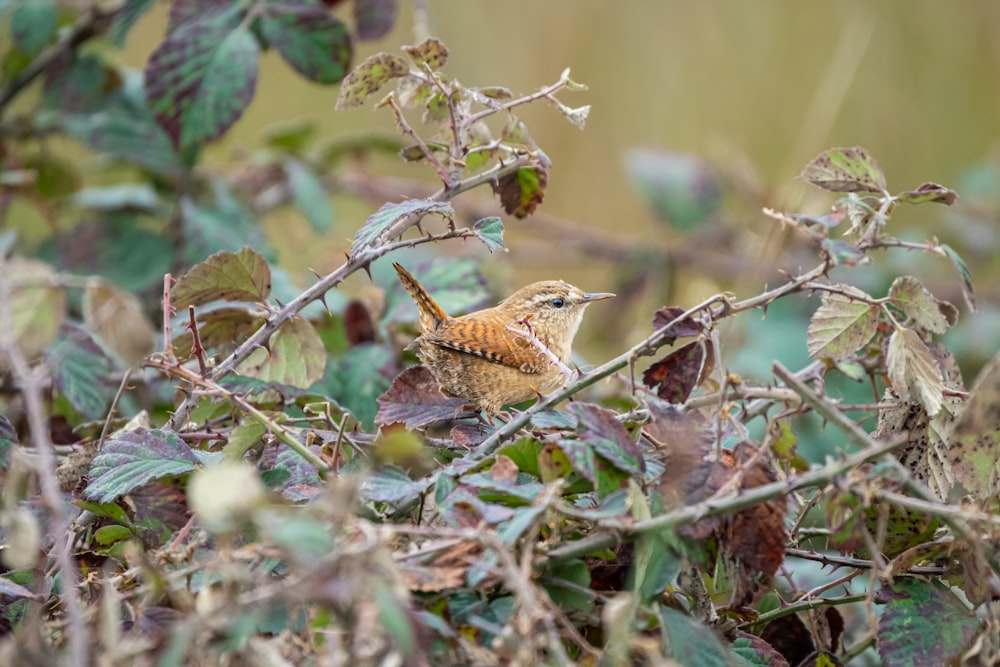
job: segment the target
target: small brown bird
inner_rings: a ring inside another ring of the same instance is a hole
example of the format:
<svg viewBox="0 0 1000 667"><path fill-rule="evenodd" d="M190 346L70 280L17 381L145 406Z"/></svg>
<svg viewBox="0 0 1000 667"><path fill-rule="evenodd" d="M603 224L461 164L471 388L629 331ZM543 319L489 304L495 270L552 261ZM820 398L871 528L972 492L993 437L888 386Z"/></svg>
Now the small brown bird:
<svg viewBox="0 0 1000 667"><path fill-rule="evenodd" d="M497 414L502 408L557 389L565 383L566 377L561 367L570 359L572 343L586 307L590 302L614 297L611 293L587 293L562 281L542 281L523 287L494 307L451 318L411 274L398 263L394 263L399 279L418 305L420 334L409 347L417 347L419 357L437 379L445 393L475 403L489 415Z"/></svg>

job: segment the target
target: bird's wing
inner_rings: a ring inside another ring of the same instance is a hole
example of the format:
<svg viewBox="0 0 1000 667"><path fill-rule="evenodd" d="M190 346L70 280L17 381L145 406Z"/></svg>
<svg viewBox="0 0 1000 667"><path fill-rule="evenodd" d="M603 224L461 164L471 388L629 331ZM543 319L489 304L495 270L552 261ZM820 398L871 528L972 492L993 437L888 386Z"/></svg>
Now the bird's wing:
<svg viewBox="0 0 1000 667"><path fill-rule="evenodd" d="M526 339L505 330L503 326L497 326L495 322L477 320L474 313L460 318L450 318L441 323L437 329L422 336L420 340L432 343L441 347L476 356L491 362L518 369L525 373L533 374L543 372L551 364L546 357Z"/></svg>

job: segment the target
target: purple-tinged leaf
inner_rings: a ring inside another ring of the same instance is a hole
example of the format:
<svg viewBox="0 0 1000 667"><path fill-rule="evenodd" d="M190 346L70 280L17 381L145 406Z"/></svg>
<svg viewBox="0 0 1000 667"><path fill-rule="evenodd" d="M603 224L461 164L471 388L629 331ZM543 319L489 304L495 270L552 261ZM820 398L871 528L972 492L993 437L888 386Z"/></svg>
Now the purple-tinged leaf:
<svg viewBox="0 0 1000 667"><path fill-rule="evenodd" d="M234 7L207 13L197 19L189 20L169 35L152 54L144 70L145 85L151 110L176 146L183 148L198 146L220 136L239 119L254 96L257 78L260 47L255 37L247 30L240 27L243 14L239 5Z"/></svg>
<svg viewBox="0 0 1000 667"><path fill-rule="evenodd" d="M159 430L137 429L122 434L107 441L101 451L94 459L91 465L88 485L85 491L87 497L102 503L110 502L119 496L127 494L154 479L170 476L176 476L192 471L199 464L199 460L188 446L174 433Z"/></svg>
<svg viewBox="0 0 1000 667"><path fill-rule="evenodd" d="M450 221L455 216L451 203L422 199L414 199L398 203L387 203L381 206L365 223L357 232L350 251L350 257L356 257L362 250L380 245L392 237L402 233L403 229L396 229L394 225L409 216L423 216L433 212L441 215Z"/></svg>
<svg viewBox="0 0 1000 667"><path fill-rule="evenodd" d="M981 628L981 623L969 609L945 587L908 577L897 577L893 583L883 585L876 595L877 601L886 605L878 623L878 652L887 665L945 665L957 660Z"/></svg>
<svg viewBox="0 0 1000 667"><path fill-rule="evenodd" d="M388 391L377 399L380 408L375 419L376 425L383 426L394 423L402 423L409 429L421 428L432 423L454 419L470 403L464 399L447 397L442 393L437 380L426 366L417 366L406 369L394 379Z"/></svg>
<svg viewBox="0 0 1000 667"><path fill-rule="evenodd" d="M169 34L180 28L185 24L199 19L207 14L220 12L229 8L234 4L229 0L173 0L169 11L167 33Z"/></svg>
<svg viewBox="0 0 1000 667"><path fill-rule="evenodd" d="M348 71L352 54L350 37L347 27L339 20L330 15L323 6L303 0L284 0L276 3L269 3L260 24L264 36L272 47L277 49L287 63L304 77L316 83L331 84L341 81Z"/></svg>
<svg viewBox="0 0 1000 667"><path fill-rule="evenodd" d="M375 40L383 37L390 32L395 22L397 11L397 0L354 0L353 7L357 35L360 40Z"/></svg>
<svg viewBox="0 0 1000 667"><path fill-rule="evenodd" d="M102 347L97 343L89 332L75 325L66 323L60 329L60 340L45 353L53 375L53 383L79 413L88 419L102 418L114 392L115 383L112 379L114 364Z"/></svg>
<svg viewBox="0 0 1000 667"><path fill-rule="evenodd" d="M620 470L635 475L641 475L644 470L644 463L641 452L625 427L615 419L613 412L592 404L580 403L572 403L568 409L580 419L579 439L593 448L595 452L607 459Z"/></svg>

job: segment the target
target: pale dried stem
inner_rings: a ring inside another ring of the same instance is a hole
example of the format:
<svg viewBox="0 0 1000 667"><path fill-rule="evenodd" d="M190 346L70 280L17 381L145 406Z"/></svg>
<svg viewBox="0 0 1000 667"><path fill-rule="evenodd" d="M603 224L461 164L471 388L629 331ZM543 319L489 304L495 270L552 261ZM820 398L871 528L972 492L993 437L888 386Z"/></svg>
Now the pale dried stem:
<svg viewBox="0 0 1000 667"><path fill-rule="evenodd" d="M25 405L32 445L38 458L35 467L43 503L47 511L48 528L53 544L52 550L62 583L61 601L67 618L67 666L84 667L88 664L88 651L89 639L86 634L82 607L78 589L78 572L73 562L69 540L65 539L68 515L55 473L57 461L46 420L43 395L47 372L43 366L32 368L21 352L11 326L0 327L0 357L4 358L20 388ZM11 310L11 284L2 277L7 274L4 260L0 254L0 322L9 323L13 321Z"/></svg>

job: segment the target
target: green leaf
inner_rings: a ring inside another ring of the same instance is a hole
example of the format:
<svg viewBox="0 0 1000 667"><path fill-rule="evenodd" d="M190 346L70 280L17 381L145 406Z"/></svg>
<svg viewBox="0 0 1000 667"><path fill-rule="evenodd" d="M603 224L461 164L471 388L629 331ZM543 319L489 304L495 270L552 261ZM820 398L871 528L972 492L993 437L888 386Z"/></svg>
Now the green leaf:
<svg viewBox="0 0 1000 667"><path fill-rule="evenodd" d="M385 203L373 214L369 217L362 227L358 230L349 253L352 258L369 248L378 247L404 230L396 228L397 223L412 216L417 217L422 217L430 213L438 213L449 221L453 221L454 211L450 203L423 199L415 199L397 203Z"/></svg>
<svg viewBox="0 0 1000 667"><path fill-rule="evenodd" d="M354 0L353 9L357 35L360 40L375 40L386 36L392 28L397 14L397 0Z"/></svg>
<svg viewBox="0 0 1000 667"><path fill-rule="evenodd" d="M918 334L911 329L901 326L896 328L889 339L886 362L889 380L903 401L917 401L924 406L931 417L935 416L942 407L944 385L942 381L940 366Z"/></svg>
<svg viewBox="0 0 1000 667"><path fill-rule="evenodd" d="M63 289L54 285L55 272L49 265L37 260L14 257L6 262L4 268L4 277L12 286L9 306L12 319L12 335L23 355L30 360L56 339L67 310L66 299Z"/></svg>
<svg viewBox="0 0 1000 667"><path fill-rule="evenodd" d="M9 468L9 464L10 454L19 441L16 431L7 417L0 413L0 470L5 470Z"/></svg>
<svg viewBox="0 0 1000 667"><path fill-rule="evenodd" d="M148 429L138 429L133 431L128 431L108 440L101 451L94 459L91 465L88 484L85 493L86 497L105 504L155 479L170 476L176 476L192 471L200 462L191 450L175 433Z"/></svg>
<svg viewBox="0 0 1000 667"><path fill-rule="evenodd" d="M185 259L192 264L196 264L209 255L220 250L237 251L247 246L261 248L264 244L259 226L255 224L254 218L232 194L220 180L214 180L213 185L215 200L210 203L201 203L184 196L181 200L181 209L184 220ZM262 251L267 260L266 252Z"/></svg>
<svg viewBox="0 0 1000 667"><path fill-rule="evenodd" d="M99 211L112 211L124 209L139 211L156 212L161 203L158 195L151 183L129 183L125 182L101 187L91 187L80 190L73 199L74 204L82 208Z"/></svg>
<svg viewBox="0 0 1000 667"><path fill-rule="evenodd" d="M942 305L923 285L918 279L912 276L901 276L895 280L889 290L888 297L891 304L905 313L909 321L933 333L942 334L955 324L956 313L953 308L943 310Z"/></svg>
<svg viewBox="0 0 1000 667"><path fill-rule="evenodd" d="M46 108L76 113L99 113L107 103L118 96L112 92L121 85L120 75L101 58L95 55L86 55L80 54L67 61L57 61L47 70L43 92L43 104Z"/></svg>
<svg viewBox="0 0 1000 667"><path fill-rule="evenodd" d="M172 177L178 176L184 169L169 136L158 124L147 106L142 83L138 76L125 74L123 91L112 99L103 101L100 113L84 114L61 114L55 121L74 139L98 151L120 159L140 165L156 173Z"/></svg>
<svg viewBox="0 0 1000 667"><path fill-rule="evenodd" d="M437 70L445 66L447 62L449 54L447 46L442 42L434 38L429 38L415 46L403 46L402 49L413 61L418 66L426 64L431 70Z"/></svg>
<svg viewBox="0 0 1000 667"><path fill-rule="evenodd" d="M950 591L940 586L907 577L897 577L892 584L884 584L876 596L888 601L878 623L878 652L887 665L945 665L957 660L980 629L981 623Z"/></svg>
<svg viewBox="0 0 1000 667"><path fill-rule="evenodd" d="M623 425L615 417L613 412L592 404L575 402L569 405L569 411L577 415L581 424L576 437L591 446L595 452L609 461L621 471L640 477L644 471L643 459L639 448Z"/></svg>
<svg viewBox="0 0 1000 667"><path fill-rule="evenodd" d="M278 51L289 65L304 77L316 83L331 84L342 80L348 70L352 54L350 35L346 26L339 20L330 15L327 9L317 2L305 0L282 0L269 5L260 20L261 30L268 43Z"/></svg>
<svg viewBox="0 0 1000 667"><path fill-rule="evenodd" d="M272 471L285 472L287 475L280 484L280 493L288 500L294 502L307 501L311 500L321 493L324 487L324 483L320 478L315 467L307 461L297 452L283 445L277 457ZM312 446L310 450L319 455L320 447Z"/></svg>
<svg viewBox="0 0 1000 667"><path fill-rule="evenodd" d="M391 79L405 76L409 71L409 67L404 59L393 54L381 52L372 55L367 58L351 72L342 82L335 108L341 110L362 105L367 98L379 90Z"/></svg>
<svg viewBox="0 0 1000 667"><path fill-rule="evenodd" d="M651 206L658 219L677 229L684 230L696 228L710 219L721 203L721 189L715 173L702 159L696 156L650 149L633 149L626 154L625 167L632 185Z"/></svg>
<svg viewBox="0 0 1000 667"><path fill-rule="evenodd" d="M114 45L120 48L124 47L129 32L143 15L155 5L157 0L129 0L114 16L108 32L108 37Z"/></svg>
<svg viewBox="0 0 1000 667"><path fill-rule="evenodd" d="M478 220L474 225L474 230L476 234L484 243L491 252L494 250L503 250L505 253L508 250L503 241L503 237L504 227L502 221L499 217L489 217Z"/></svg>
<svg viewBox="0 0 1000 667"><path fill-rule="evenodd" d="M590 614L594 609L595 595L587 592L591 585L591 580L589 568L582 560L576 559L560 562L552 573L542 575L540 579L541 586L547 591L552 602L566 613ZM560 583L566 581L577 586L571 588Z"/></svg>
<svg viewBox="0 0 1000 667"><path fill-rule="evenodd" d="M60 332L60 340L47 353L48 364L52 371L54 384L76 410L88 420L103 417L113 395L115 385L112 379L114 365L103 349L88 332L74 325L64 324Z"/></svg>
<svg viewBox="0 0 1000 667"><path fill-rule="evenodd" d="M238 252L219 251L193 267L178 280L172 290L172 305L176 308L185 308L189 305L202 305L216 300L264 302L270 293L270 270L268 264L261 255L249 248L245 247Z"/></svg>
<svg viewBox="0 0 1000 667"><path fill-rule="evenodd" d="M861 265L870 261L867 255L854 245L842 240L836 239L823 239L820 244L823 251L833 260L835 265L852 267Z"/></svg>
<svg viewBox="0 0 1000 667"><path fill-rule="evenodd" d="M150 57L144 70L147 94L150 106L158 121L177 146L184 148L196 147L220 136L239 119L254 96L258 72L259 45L252 33L240 27L244 9L238 5L222 9L209 10L197 19L189 21L167 36Z"/></svg>
<svg viewBox="0 0 1000 667"><path fill-rule="evenodd" d="M310 386L322 378L327 359L323 343L315 329L307 320L296 317L283 324L270 338L267 347L256 348L239 366L237 372L264 381L288 385L304 389Z"/></svg>
<svg viewBox="0 0 1000 667"><path fill-rule="evenodd" d="M849 357L869 342L875 334L878 322L879 310L877 306L867 302L871 297L862 291L848 285L840 284L835 287L848 295L832 292L822 294L822 304L811 318L807 333L807 345L810 356L817 359L827 357L838 361ZM852 295L859 300L850 299Z"/></svg>
<svg viewBox="0 0 1000 667"><path fill-rule="evenodd" d="M262 130L262 135L268 146L282 150L294 155L299 155L312 145L315 140L316 128L315 122L305 119L291 119L275 123L268 126Z"/></svg>
<svg viewBox="0 0 1000 667"><path fill-rule="evenodd" d="M958 195L954 191L938 184L928 182L920 185L917 189L900 193L896 196L898 200L914 204L929 202L940 203L951 207L957 201Z"/></svg>
<svg viewBox="0 0 1000 667"><path fill-rule="evenodd" d="M955 250L943 243L940 248L950 260L961 278L963 296L970 311L975 312L976 307L971 274L965 263Z"/></svg>
<svg viewBox="0 0 1000 667"><path fill-rule="evenodd" d="M21 0L15 6L10 15L10 31L14 46L29 55L36 55L48 44L55 34L58 18L56 5L50 0Z"/></svg>
<svg viewBox="0 0 1000 667"><path fill-rule="evenodd" d="M155 225L144 225L145 220L130 212L113 212L105 213L81 224L53 239L43 247L43 255L66 271L101 276L116 284L127 285L136 292L162 285L163 275L171 270L172 246L163 242L163 235Z"/></svg>
<svg viewBox="0 0 1000 667"><path fill-rule="evenodd" d="M857 146L851 148L832 148L821 153L811 160L801 173L800 177L821 188L836 192L865 192L882 193L886 191L885 177L879 165L863 147Z"/></svg>
<svg viewBox="0 0 1000 667"><path fill-rule="evenodd" d="M262 437L267 431L267 426L256 420L248 418L232 428L229 434L226 445L222 448L223 459L230 461L241 461L248 450L259 442Z"/></svg>
<svg viewBox="0 0 1000 667"><path fill-rule="evenodd" d="M391 378L395 375L396 361L396 352L390 345L362 344L350 348L344 355L328 364L322 380L309 390L320 392L330 397L350 412L367 429L373 429L378 408L377 398L389 389Z"/></svg>
<svg viewBox="0 0 1000 667"><path fill-rule="evenodd" d="M320 177L308 166L297 160L287 160L284 166L293 199L297 207L302 211L309 223L312 230L319 233L328 231L333 221L333 213L329 195L324 187Z"/></svg>
<svg viewBox="0 0 1000 667"><path fill-rule="evenodd" d="M98 529L94 535L95 540L100 544L106 546L125 540L130 539L134 533L129 527L118 525L106 525Z"/></svg>
<svg viewBox="0 0 1000 667"><path fill-rule="evenodd" d="M366 476L361 483L360 496L368 501L401 504L414 500L428 489L431 482L430 478L425 478L415 481L411 480L403 470L395 466L387 465Z"/></svg>
<svg viewBox="0 0 1000 667"><path fill-rule="evenodd" d="M696 622L681 612L670 608L661 607L660 614L664 632L667 638L666 657L681 667L730 667L729 654L709 627Z"/></svg>
<svg viewBox="0 0 1000 667"><path fill-rule="evenodd" d="M412 273L445 311L452 315L469 312L483 307L490 298L485 279L475 263L467 259L451 259L446 262L438 261L420 262L412 267ZM386 322L413 321L418 317L417 307L409 295L398 281L394 281L386 293Z"/></svg>
<svg viewBox="0 0 1000 667"><path fill-rule="evenodd" d="M303 513L281 515L280 520L268 521L265 528L267 536L277 545L287 550L303 563L312 563L329 555L333 550L335 546L329 527L315 518Z"/></svg>
<svg viewBox="0 0 1000 667"><path fill-rule="evenodd" d="M495 181L492 185L495 194L499 196L502 205L507 213L519 218L524 218L533 213L544 197L544 191L547 185L548 169L547 161L538 161L535 166L522 168Z"/></svg>

